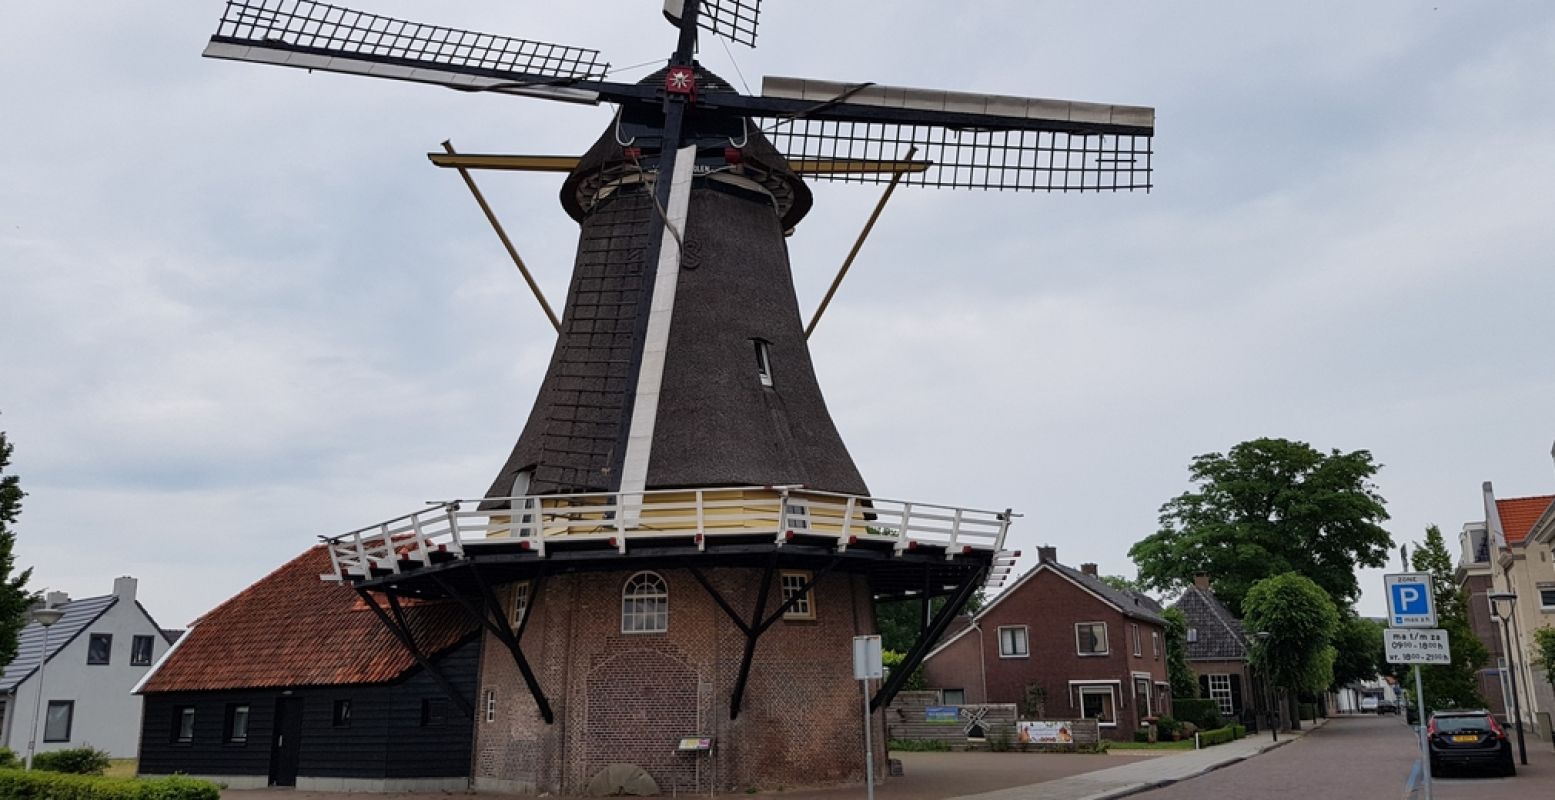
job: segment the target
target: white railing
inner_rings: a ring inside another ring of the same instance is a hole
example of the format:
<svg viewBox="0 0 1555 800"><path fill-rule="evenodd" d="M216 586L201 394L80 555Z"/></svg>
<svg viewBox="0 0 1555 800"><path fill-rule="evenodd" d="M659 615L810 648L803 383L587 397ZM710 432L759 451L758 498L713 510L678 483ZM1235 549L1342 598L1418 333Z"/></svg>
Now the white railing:
<svg viewBox="0 0 1555 800"><path fill-rule="evenodd" d="M898 553L923 547L944 549L946 559L975 550L1001 553L1013 513L806 490L801 488L754 486L613 493L562 494L433 503L425 508L335 536L323 537L331 558L332 573L320 576L328 581L400 572L465 556L466 547L514 543L541 556L557 543L602 543L626 554L632 544L670 538L691 539L704 550L710 537L771 537L780 545L797 537L827 538L839 552L862 541L885 544ZM488 502L505 507L488 510L479 509Z"/></svg>

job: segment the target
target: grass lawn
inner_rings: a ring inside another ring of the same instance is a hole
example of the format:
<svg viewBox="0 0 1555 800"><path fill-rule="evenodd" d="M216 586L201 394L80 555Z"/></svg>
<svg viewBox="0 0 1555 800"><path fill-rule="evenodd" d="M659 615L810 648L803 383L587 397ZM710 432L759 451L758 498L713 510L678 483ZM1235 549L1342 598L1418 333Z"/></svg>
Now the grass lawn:
<svg viewBox="0 0 1555 800"><path fill-rule="evenodd" d="M1107 742L1108 750L1192 750L1194 746L1192 738L1180 741L1166 741L1153 743L1128 741L1124 742L1112 741Z"/></svg>
<svg viewBox="0 0 1555 800"><path fill-rule="evenodd" d="M135 777L137 766L137 760L132 758L127 759L112 759L109 766L105 771L105 776L114 777Z"/></svg>

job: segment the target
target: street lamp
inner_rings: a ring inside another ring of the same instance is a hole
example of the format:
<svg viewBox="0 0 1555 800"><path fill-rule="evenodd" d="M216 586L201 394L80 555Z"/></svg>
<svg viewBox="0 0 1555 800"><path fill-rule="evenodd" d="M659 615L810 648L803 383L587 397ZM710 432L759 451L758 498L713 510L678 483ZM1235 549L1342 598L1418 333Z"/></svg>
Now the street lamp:
<svg viewBox="0 0 1555 800"><path fill-rule="evenodd" d="M1266 719L1270 728L1273 741L1278 742L1279 712L1276 703L1276 699L1270 679L1267 652L1265 652L1263 675L1260 676L1264 687L1264 693L1267 706ZM1261 647L1266 647L1269 640L1273 635L1267 631L1261 631L1254 633Z"/></svg>
<svg viewBox="0 0 1555 800"><path fill-rule="evenodd" d="M1518 740L1520 762L1524 765L1528 765L1521 715L1515 660L1516 648L1512 640L1508 627L1511 614L1515 613L1516 594L1512 592L1491 592L1486 595L1492 605L1492 610L1501 622L1507 647L1507 659L1509 675L1512 691L1514 722ZM1502 613L1502 603L1507 609L1506 613Z"/></svg>
<svg viewBox="0 0 1555 800"><path fill-rule="evenodd" d="M37 733L42 699L44 691L44 671L48 657L49 637L50 627L64 617L64 611L46 606L31 611L30 617L43 627L44 634L38 674L37 694L28 745L25 768L31 770L36 747Z"/></svg>

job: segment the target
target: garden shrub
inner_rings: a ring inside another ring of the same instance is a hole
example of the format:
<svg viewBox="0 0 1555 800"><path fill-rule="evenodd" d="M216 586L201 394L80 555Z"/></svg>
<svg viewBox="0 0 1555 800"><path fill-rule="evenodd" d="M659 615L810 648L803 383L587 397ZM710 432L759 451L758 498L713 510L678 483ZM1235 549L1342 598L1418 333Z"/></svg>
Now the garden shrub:
<svg viewBox="0 0 1555 800"><path fill-rule="evenodd" d="M1201 732L1199 735L1199 742L1201 746L1206 747L1222 744L1232 741L1235 737L1233 728L1228 726L1222 728Z"/></svg>
<svg viewBox="0 0 1555 800"><path fill-rule="evenodd" d="M110 763L110 757L107 752L87 746L86 747L63 749L37 753L32 761L34 769L51 772L84 775L102 775Z"/></svg>
<svg viewBox="0 0 1555 800"><path fill-rule="evenodd" d="M112 778L52 772L0 769L0 798L7 800L220 800L220 790L215 783L178 776L154 779Z"/></svg>
<svg viewBox="0 0 1555 800"><path fill-rule="evenodd" d="M1220 716L1218 703L1214 699L1198 698L1186 698L1173 700L1173 714L1179 720L1193 723L1202 730L1209 730L1222 727L1224 723Z"/></svg>
<svg viewBox="0 0 1555 800"><path fill-rule="evenodd" d="M8 769L19 768L23 765L14 752L10 748L0 747L0 769Z"/></svg>

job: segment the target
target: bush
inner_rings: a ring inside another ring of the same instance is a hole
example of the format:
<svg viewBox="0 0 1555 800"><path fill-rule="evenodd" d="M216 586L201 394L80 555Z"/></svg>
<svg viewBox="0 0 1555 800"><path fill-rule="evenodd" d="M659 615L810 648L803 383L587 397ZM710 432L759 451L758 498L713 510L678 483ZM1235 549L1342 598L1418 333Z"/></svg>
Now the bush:
<svg viewBox="0 0 1555 800"><path fill-rule="evenodd" d="M13 751L8 748L0 747L0 769L12 769L19 768L23 766L21 762Z"/></svg>
<svg viewBox="0 0 1555 800"><path fill-rule="evenodd" d="M114 778L9 769L0 771L0 798L7 800L220 800L220 790L214 783L177 776L155 779Z"/></svg>
<svg viewBox="0 0 1555 800"><path fill-rule="evenodd" d="M107 752L87 746L78 748L63 749L38 753L33 758L33 768L42 771L83 775L101 775L111 762Z"/></svg>
<svg viewBox="0 0 1555 800"><path fill-rule="evenodd" d="M1210 730L1222 727L1224 723L1220 716L1218 703L1214 699L1198 698L1173 699L1173 711L1176 719L1192 723L1202 730Z"/></svg>
<svg viewBox="0 0 1555 800"><path fill-rule="evenodd" d="M1184 725L1175 718L1171 716L1163 716L1157 720L1156 724L1157 732L1157 739L1160 741L1171 741L1176 739L1180 734Z"/></svg>
<svg viewBox="0 0 1555 800"><path fill-rule="evenodd" d="M1137 743L1149 743L1151 739L1149 731L1147 728L1142 728L1135 731L1133 737L1133 741Z"/></svg>
<svg viewBox="0 0 1555 800"><path fill-rule="evenodd" d="M1201 732L1199 735L1199 742L1201 746L1206 747L1227 743L1231 741L1235 738L1233 728L1229 726L1217 729Z"/></svg>
<svg viewBox="0 0 1555 800"><path fill-rule="evenodd" d="M888 741L887 747L888 751L903 752L946 752L951 750L951 746L946 742L938 740L907 740L893 739Z"/></svg>
<svg viewBox="0 0 1555 800"><path fill-rule="evenodd" d="M1316 721L1317 717L1317 705L1314 703L1300 703L1298 707L1299 719Z"/></svg>
<svg viewBox="0 0 1555 800"><path fill-rule="evenodd" d="M1245 737L1247 731L1246 727L1240 724L1232 724L1230 727L1233 732L1233 739L1240 739Z"/></svg>

